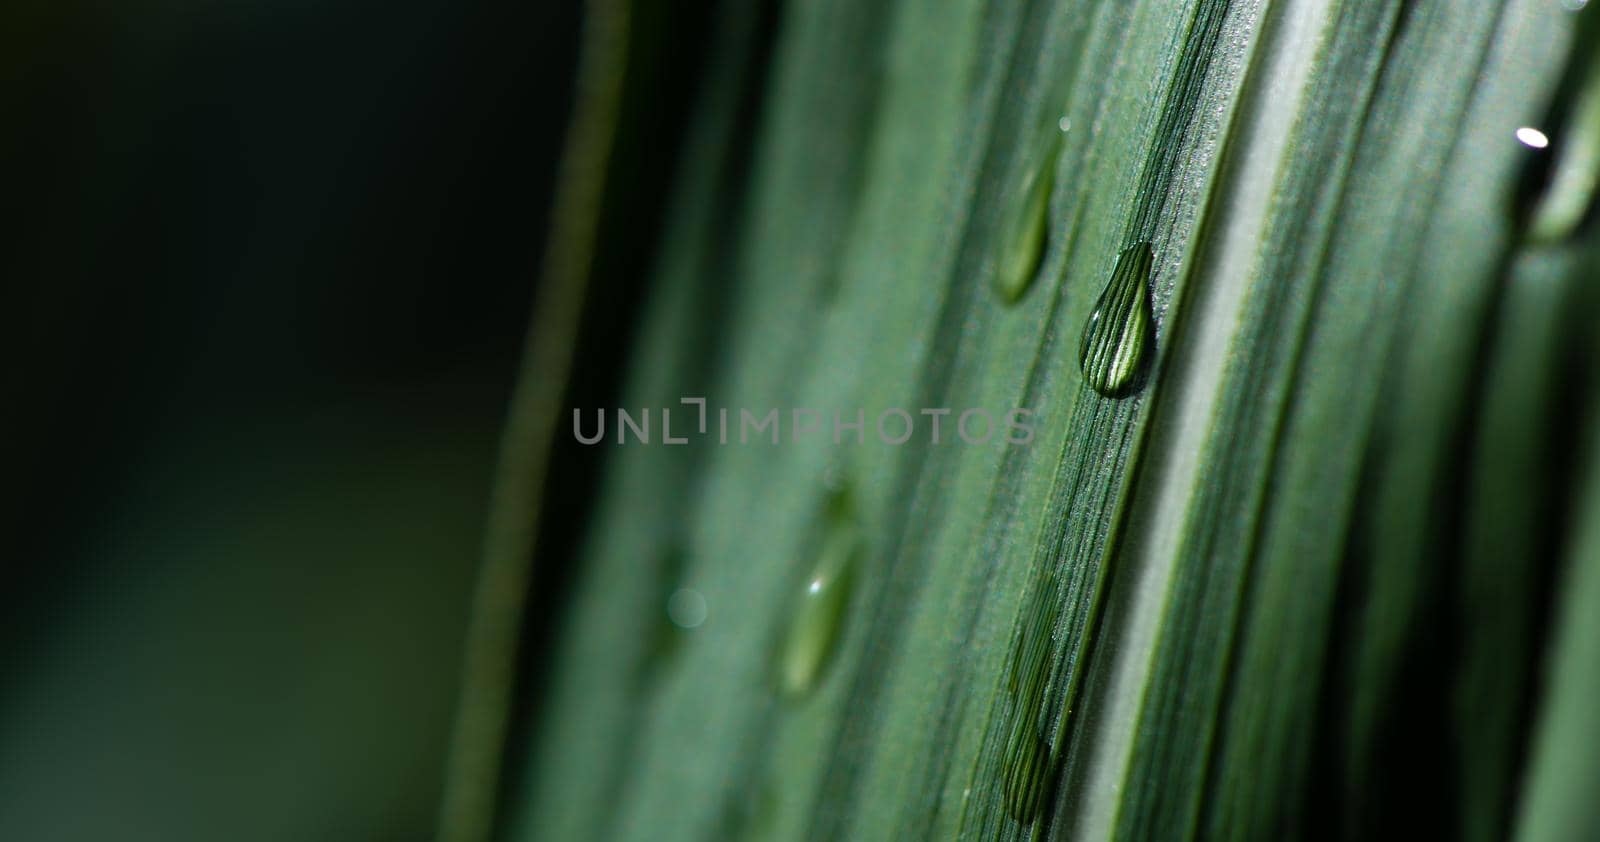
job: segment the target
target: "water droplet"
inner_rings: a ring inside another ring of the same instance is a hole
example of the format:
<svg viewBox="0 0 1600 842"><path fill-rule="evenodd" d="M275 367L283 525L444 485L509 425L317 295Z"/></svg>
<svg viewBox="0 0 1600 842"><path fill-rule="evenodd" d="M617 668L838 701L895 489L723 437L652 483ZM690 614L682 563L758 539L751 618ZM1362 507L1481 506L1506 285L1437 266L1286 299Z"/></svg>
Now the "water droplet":
<svg viewBox="0 0 1600 842"><path fill-rule="evenodd" d="M842 495L837 495L827 517L816 562L812 568L797 599L787 636L780 657L778 673L779 688L783 695L792 699L801 697L813 689L837 649L854 584L855 560L859 545L858 529L847 513L842 512Z"/></svg>
<svg viewBox="0 0 1600 842"><path fill-rule="evenodd" d="M1010 740L1006 748L1008 761L1003 770L1002 790L1007 813L1020 824L1027 825L1036 818L1042 805L1045 792L1050 789L1057 764L1048 740L1038 732L1026 733L1013 732L1014 745Z"/></svg>
<svg viewBox="0 0 1600 842"><path fill-rule="evenodd" d="M1015 820L1025 825L1034 819L1042 803L1044 794L1053 780L1056 756L1048 736L1052 718L1046 708L1051 688L1051 665L1054 648L1054 633L1059 614L1057 588L1049 585L1032 596L1024 624L1019 630L1012 653L1005 687L1009 702L1010 723L1001 757L1001 790L1006 811Z"/></svg>
<svg viewBox="0 0 1600 842"><path fill-rule="evenodd" d="M1153 260L1151 243L1141 242L1126 248L1118 257L1114 271L1086 324L1080 346L1080 367L1089 385L1102 395L1117 397L1127 394L1136 386L1147 351L1153 340L1151 308L1148 286Z"/></svg>
<svg viewBox="0 0 1600 842"><path fill-rule="evenodd" d="M1022 199L1013 206L1002 231L1000 263L995 278L996 290L1006 303L1016 302L1027 291L1035 277L1044 251L1049 215L1049 200L1053 189L1056 164L1061 147L1060 132L1052 132L1046 151L1029 166L1021 179L1017 193Z"/></svg>
<svg viewBox="0 0 1600 842"><path fill-rule="evenodd" d="M668 599L666 608L669 618L675 626L685 629L694 629L704 623L708 614L708 607L704 596L694 589L680 588L672 593Z"/></svg>
<svg viewBox="0 0 1600 842"><path fill-rule="evenodd" d="M1550 112L1537 128L1524 126L1514 132L1528 156L1518 194L1518 217L1527 224L1527 240L1540 245L1566 241L1592 216L1597 190L1600 186L1600 50L1579 50L1569 64Z"/></svg>

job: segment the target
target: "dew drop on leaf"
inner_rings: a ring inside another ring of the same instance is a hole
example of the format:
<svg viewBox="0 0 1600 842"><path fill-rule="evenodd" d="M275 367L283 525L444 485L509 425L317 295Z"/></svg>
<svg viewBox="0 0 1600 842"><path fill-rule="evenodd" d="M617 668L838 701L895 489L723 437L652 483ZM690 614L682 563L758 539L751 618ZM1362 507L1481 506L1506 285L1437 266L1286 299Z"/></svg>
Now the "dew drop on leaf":
<svg viewBox="0 0 1600 842"><path fill-rule="evenodd" d="M1053 778L1055 754L1045 734L1051 718L1045 708L1050 694L1050 668L1054 652L1054 630L1057 622L1059 601L1056 587L1047 587L1033 598L1013 649L1005 687L1010 703L1010 725L1000 762L1001 791L1006 811L1014 820L1025 825L1032 821Z"/></svg>
<svg viewBox="0 0 1600 842"><path fill-rule="evenodd" d="M705 598L697 591L687 588L682 588L675 591L669 598L667 605L667 612L670 620L677 627L688 630L697 628L705 621L708 612Z"/></svg>
<svg viewBox="0 0 1600 842"><path fill-rule="evenodd" d="M1080 346L1080 368L1089 385L1101 394L1110 397L1125 396L1136 387L1147 352L1153 341L1151 306L1148 289L1153 257L1150 242L1139 242L1120 253L1111 277L1099 298L1085 326Z"/></svg>
<svg viewBox="0 0 1600 842"><path fill-rule="evenodd" d="M1005 302L1012 303L1020 299L1030 286L1036 275L1043 252L1048 228L1049 202L1053 187L1056 164L1061 148L1061 131L1052 131L1046 152L1035 159L1025 170L1016 193L1017 199L1009 210L1001 232L999 264L995 278L996 291Z"/></svg>
<svg viewBox="0 0 1600 842"><path fill-rule="evenodd" d="M1518 127L1513 135L1527 158L1519 191L1520 210L1526 222L1528 239L1535 244L1552 244L1571 238L1591 215L1600 189L1600 52L1579 51L1569 67L1547 125Z"/></svg>
<svg viewBox="0 0 1600 842"><path fill-rule="evenodd" d="M802 697L815 687L835 653L851 599L860 537L858 527L843 509L842 494L830 508L816 560L798 595L778 663L778 681L781 694L792 699Z"/></svg>
<svg viewBox="0 0 1600 842"><path fill-rule="evenodd" d="M1056 766L1055 759L1049 743L1042 734L1013 732L1013 738L1006 747L1007 761L1003 768L1002 792L1007 813L1014 820L1023 825L1031 823L1037 815L1042 804L1044 795L1052 783Z"/></svg>

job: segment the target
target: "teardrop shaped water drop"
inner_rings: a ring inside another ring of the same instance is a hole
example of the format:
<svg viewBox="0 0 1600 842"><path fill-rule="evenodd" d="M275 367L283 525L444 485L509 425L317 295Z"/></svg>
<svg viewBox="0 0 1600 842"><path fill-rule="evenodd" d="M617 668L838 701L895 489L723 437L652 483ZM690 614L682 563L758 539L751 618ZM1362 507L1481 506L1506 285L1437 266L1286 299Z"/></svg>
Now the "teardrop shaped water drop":
<svg viewBox="0 0 1600 842"><path fill-rule="evenodd" d="M1580 51L1575 54L1558 91L1556 101L1544 125L1517 127L1512 136L1528 157L1519 187L1520 213L1526 225L1528 241L1537 244L1552 244L1571 238L1594 214L1594 207L1600 188L1600 51Z"/></svg>
<svg viewBox="0 0 1600 842"><path fill-rule="evenodd" d="M1049 215L1049 201L1053 189L1056 166L1061 146L1060 131L1053 131L1047 151L1029 166L1022 177L1017 194L1021 198L1011 209L1001 236L1001 250L995 281L996 292L1009 304L1019 300L1031 285L1038 271L1039 263L1044 251Z"/></svg>
<svg viewBox="0 0 1600 842"><path fill-rule="evenodd" d="M778 664L778 681L781 694L792 699L802 697L815 687L836 651L854 586L856 557L859 543L859 530L847 517L835 516L826 526L817 558L798 598Z"/></svg>
<svg viewBox="0 0 1600 842"><path fill-rule="evenodd" d="M1023 825L1031 824L1043 804L1044 795L1050 788L1057 764L1048 740L1039 733L1016 731L1006 747L1008 761L1003 768L1002 793L1007 813L1014 820Z"/></svg>
<svg viewBox="0 0 1600 842"><path fill-rule="evenodd" d="M1025 825L1031 822L1037 813L1056 767L1054 751L1047 735L1052 718L1046 708L1051 692L1051 668L1054 646L1054 634L1059 614L1058 593L1051 578L1043 589L1033 594L1011 655L1005 687L1009 702L1009 726L1000 762L1001 791L1006 811L1014 820Z"/></svg>
<svg viewBox="0 0 1600 842"><path fill-rule="evenodd" d="M1136 387L1147 352L1153 341L1153 321L1148 287L1153 261L1152 246L1147 242L1139 242L1127 248L1119 255L1113 273L1086 323L1080 346L1080 367L1088 384L1102 395L1115 398L1128 394Z"/></svg>

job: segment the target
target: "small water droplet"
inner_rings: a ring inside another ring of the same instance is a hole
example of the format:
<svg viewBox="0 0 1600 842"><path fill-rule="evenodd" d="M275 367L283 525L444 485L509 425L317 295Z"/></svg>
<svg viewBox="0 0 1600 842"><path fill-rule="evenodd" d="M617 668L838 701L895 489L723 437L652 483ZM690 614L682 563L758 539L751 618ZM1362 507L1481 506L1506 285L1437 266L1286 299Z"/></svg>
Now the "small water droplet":
<svg viewBox="0 0 1600 842"><path fill-rule="evenodd" d="M708 607L704 596L694 589L681 588L672 593L668 600L666 609L669 617L673 624L684 629L695 629L704 623L708 614Z"/></svg>
<svg viewBox="0 0 1600 842"><path fill-rule="evenodd" d="M827 516L817 558L798 596L778 666L778 684L783 695L792 699L802 697L814 688L837 649L854 584L856 556L859 548L859 529L843 509L842 494L836 496Z"/></svg>
<svg viewBox="0 0 1600 842"><path fill-rule="evenodd" d="M1056 756L1047 734L1052 720L1047 704L1051 691L1051 665L1054 649L1054 632L1059 613L1056 588L1048 587L1033 595L1013 648L1005 687L1009 702L1010 720L1000 762L1001 791L1006 811L1014 820L1025 825L1033 821L1043 801L1043 795L1053 781Z"/></svg>
<svg viewBox="0 0 1600 842"><path fill-rule="evenodd" d="M1080 368L1089 385L1102 395L1117 397L1127 394L1136 386L1149 347L1154 340L1148 284L1153 261L1152 248L1149 242L1141 242L1128 247L1119 255L1113 273L1086 323L1080 346Z"/></svg>
<svg viewBox="0 0 1600 842"><path fill-rule="evenodd" d="M996 290L1006 303L1018 301L1034 281L1043 254L1049 219L1049 202L1054 184L1056 165L1061 146L1060 132L1053 132L1045 153L1032 162L1021 179L1017 193L1021 198L1011 209L1002 232L1000 261L995 280Z"/></svg>
<svg viewBox="0 0 1600 842"><path fill-rule="evenodd" d="M1008 743L1007 750L1008 761L1004 767L1002 786L1005 807L1011 818L1023 825L1031 823L1037 816L1043 802L1043 797L1052 782L1056 765L1048 740L1038 733L1023 734L1019 732L1012 735L1019 738L1015 745Z"/></svg>
<svg viewBox="0 0 1600 842"><path fill-rule="evenodd" d="M1517 127L1515 135L1527 157L1517 193L1516 217L1527 226L1526 237L1534 244L1551 244L1570 239L1594 214L1594 207L1600 187L1600 50L1579 49L1573 54L1550 111L1536 126Z"/></svg>

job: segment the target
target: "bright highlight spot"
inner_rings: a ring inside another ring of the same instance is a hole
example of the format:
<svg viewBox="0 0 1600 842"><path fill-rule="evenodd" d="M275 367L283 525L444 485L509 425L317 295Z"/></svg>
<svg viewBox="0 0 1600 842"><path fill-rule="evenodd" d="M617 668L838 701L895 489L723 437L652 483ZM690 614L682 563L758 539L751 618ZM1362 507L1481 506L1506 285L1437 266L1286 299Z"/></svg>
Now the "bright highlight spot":
<svg viewBox="0 0 1600 842"><path fill-rule="evenodd" d="M1549 144L1549 139L1543 132L1531 127L1521 127L1516 130L1515 134L1518 140L1531 148L1540 149L1546 148Z"/></svg>

